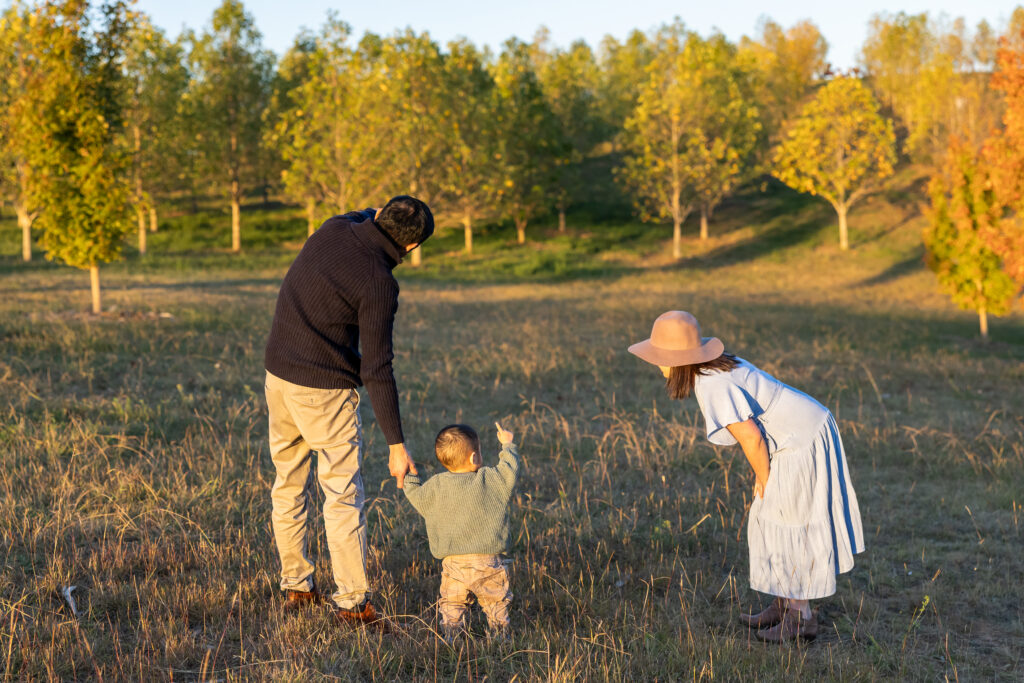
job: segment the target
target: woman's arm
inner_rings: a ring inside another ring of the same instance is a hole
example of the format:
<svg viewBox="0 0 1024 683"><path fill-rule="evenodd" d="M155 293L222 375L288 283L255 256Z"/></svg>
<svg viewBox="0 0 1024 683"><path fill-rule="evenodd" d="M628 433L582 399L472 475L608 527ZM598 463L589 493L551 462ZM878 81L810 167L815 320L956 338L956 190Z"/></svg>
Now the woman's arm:
<svg viewBox="0 0 1024 683"><path fill-rule="evenodd" d="M727 425L728 430L740 445L755 475L756 479L754 490L755 495L763 497L765 486L769 477L770 465L768 450L760 429L752 418L742 422Z"/></svg>

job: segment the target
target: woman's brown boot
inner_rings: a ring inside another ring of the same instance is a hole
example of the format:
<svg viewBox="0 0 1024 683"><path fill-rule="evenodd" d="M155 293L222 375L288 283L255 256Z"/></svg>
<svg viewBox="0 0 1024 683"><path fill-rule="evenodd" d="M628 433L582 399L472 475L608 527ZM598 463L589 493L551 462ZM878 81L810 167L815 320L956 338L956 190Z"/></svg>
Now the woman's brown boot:
<svg viewBox="0 0 1024 683"><path fill-rule="evenodd" d="M739 616L739 619L742 624L751 628L764 628L773 626L777 624L781 621L786 610L782 598L775 598L767 608L756 614L744 614Z"/></svg>

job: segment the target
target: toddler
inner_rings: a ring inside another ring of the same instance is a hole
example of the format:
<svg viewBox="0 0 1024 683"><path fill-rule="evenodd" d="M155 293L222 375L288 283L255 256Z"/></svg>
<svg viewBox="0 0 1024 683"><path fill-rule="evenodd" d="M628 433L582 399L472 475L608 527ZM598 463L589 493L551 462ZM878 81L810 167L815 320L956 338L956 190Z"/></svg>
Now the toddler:
<svg viewBox="0 0 1024 683"><path fill-rule="evenodd" d="M435 439L435 456L447 470L423 482L415 475L406 475L404 491L409 502L425 519L431 553L443 562L438 612L442 629L449 640L462 626L472 593L485 614L490 632L501 635L507 633L509 621L508 608L512 595L509 585L508 562L501 555L507 551L509 536L509 507L521 464L511 433L495 423L501 448L497 467L483 467L479 435L470 427L460 424L445 426Z"/></svg>

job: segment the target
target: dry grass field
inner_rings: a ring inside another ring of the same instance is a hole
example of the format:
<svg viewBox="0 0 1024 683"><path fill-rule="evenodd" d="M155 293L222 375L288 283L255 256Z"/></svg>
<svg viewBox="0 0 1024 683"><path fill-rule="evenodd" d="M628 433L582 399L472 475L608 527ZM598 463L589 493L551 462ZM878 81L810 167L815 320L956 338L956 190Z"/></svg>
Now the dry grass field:
<svg viewBox="0 0 1024 683"><path fill-rule="evenodd" d="M681 265L664 260L666 227L594 222L562 236L531 227L536 243L517 248L508 229L486 231L472 260L458 257L458 231L429 242L421 271L402 265L396 363L407 435L422 470L433 470L432 436L451 420L477 425L496 458L495 419L516 433L525 465L513 510L514 638L502 644L479 637L449 647L436 636L433 608L441 566L430 556L422 523L387 476L385 443L364 403L368 512L376 599L401 625L394 635L338 629L324 610L285 615L276 589L277 562L269 526L270 467L262 390L262 354L279 282L302 237L302 222L281 208L242 258L184 243L185 222L153 236L150 255L104 269L107 313L87 316L87 277L70 269L16 260L17 236L9 218L0 225L0 672L5 680L797 680L1019 680L1024 677L1024 408L1024 315L993 320L990 344L977 341L975 317L951 307L920 262L920 218L899 193L879 197L852 213L854 251L839 254L828 209L809 199L752 194L724 208L708 245L691 242ZM695 403L668 401L658 372L627 354L626 345L647 335L652 318L669 307L690 310L733 351L826 403L838 417L862 511L868 549L833 597L819 602L822 633L814 643L766 647L735 620L760 599L746 584L745 517L753 482L741 452L708 445ZM313 544L321 584L330 584L322 529ZM61 595L75 585L76 617Z"/></svg>

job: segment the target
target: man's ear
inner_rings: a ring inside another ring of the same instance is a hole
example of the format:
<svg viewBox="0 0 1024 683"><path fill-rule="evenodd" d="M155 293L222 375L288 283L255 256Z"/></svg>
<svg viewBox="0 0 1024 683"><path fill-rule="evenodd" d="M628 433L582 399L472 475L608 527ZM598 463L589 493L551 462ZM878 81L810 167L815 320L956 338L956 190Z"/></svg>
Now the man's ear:
<svg viewBox="0 0 1024 683"><path fill-rule="evenodd" d="M375 221L380 216L383 210L383 207L377 209L374 218Z"/></svg>
<svg viewBox="0 0 1024 683"><path fill-rule="evenodd" d="M406 254L412 251L417 247L419 246L419 242L415 242L405 247Z"/></svg>

